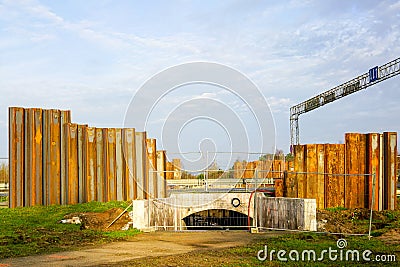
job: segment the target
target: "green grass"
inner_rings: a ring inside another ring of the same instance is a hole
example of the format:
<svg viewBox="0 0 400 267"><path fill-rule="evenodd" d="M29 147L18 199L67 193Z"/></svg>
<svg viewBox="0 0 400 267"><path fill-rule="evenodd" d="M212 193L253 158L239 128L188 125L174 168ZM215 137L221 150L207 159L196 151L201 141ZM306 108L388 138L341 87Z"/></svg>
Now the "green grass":
<svg viewBox="0 0 400 267"><path fill-rule="evenodd" d="M342 207L338 206L340 207L326 208L326 210L333 212L342 211L343 210L347 210L347 208L343 207Z"/></svg>
<svg viewBox="0 0 400 267"><path fill-rule="evenodd" d="M102 212L116 207L123 208L127 207L129 204L125 202L109 202L107 203L93 202L83 204L60 206L60 205L29 207L28 208L0 209L0 258L31 255L47 252L55 252L67 249L73 249L84 245L101 243L124 239L130 236L137 234L137 230L109 232L89 230L80 230L80 225L64 224L57 223L67 214L78 212Z"/></svg>

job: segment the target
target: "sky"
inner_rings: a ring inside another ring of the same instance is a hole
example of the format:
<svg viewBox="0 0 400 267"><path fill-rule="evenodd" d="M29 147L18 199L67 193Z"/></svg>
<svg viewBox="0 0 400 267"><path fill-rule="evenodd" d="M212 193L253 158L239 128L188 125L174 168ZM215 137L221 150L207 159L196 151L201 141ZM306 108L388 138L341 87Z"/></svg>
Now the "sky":
<svg viewBox="0 0 400 267"><path fill-rule="evenodd" d="M242 73L256 85L268 104L266 114L272 113L274 124L274 147L288 153L290 144L289 111L291 106L367 72L371 68L398 58L400 54L400 1L343 1L338 0L268 1L149 1L68 0L64 1L16 0L0 0L0 158L8 155L8 107L13 106L71 109L73 122L99 127L124 127L125 113L135 95L145 83L160 72L177 65L193 62L211 62L221 64ZM400 131L399 77L394 77L357 93L300 116L300 143L342 143L346 132L366 132ZM157 138L159 148L165 148L161 142L163 122L186 101L201 98L213 104L213 100L224 103L239 120L238 129L244 128L249 152L255 151L261 138L272 140L270 136L260 136L257 132L257 120L251 121L252 106L246 108L242 101L244 97L210 84L189 85L164 95L152 115L148 117L148 136ZM235 127L226 127L211 119L200 121L192 111L192 121L182 127L178 140L180 151L168 151L174 153L213 149L220 151L234 151L240 148L231 143L230 136L235 135ZM201 103L205 109L219 113L213 106Z"/></svg>

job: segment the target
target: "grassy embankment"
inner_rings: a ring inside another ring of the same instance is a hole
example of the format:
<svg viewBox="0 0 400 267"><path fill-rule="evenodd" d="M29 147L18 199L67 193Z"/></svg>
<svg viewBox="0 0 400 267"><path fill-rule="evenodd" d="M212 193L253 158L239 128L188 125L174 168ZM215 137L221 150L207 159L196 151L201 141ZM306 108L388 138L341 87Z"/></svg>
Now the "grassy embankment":
<svg viewBox="0 0 400 267"><path fill-rule="evenodd" d="M31 255L75 249L84 246L126 239L128 237L140 233L136 230L122 231L115 231L111 232L90 230L80 230L80 225L64 224L57 223L67 214L78 212L102 212L116 207L125 209L129 204L126 202L111 202L107 203L91 202L83 204L62 206L56 205L46 207L42 206L22 208L7 209L9 208L0 209L0 258L4 258Z"/></svg>

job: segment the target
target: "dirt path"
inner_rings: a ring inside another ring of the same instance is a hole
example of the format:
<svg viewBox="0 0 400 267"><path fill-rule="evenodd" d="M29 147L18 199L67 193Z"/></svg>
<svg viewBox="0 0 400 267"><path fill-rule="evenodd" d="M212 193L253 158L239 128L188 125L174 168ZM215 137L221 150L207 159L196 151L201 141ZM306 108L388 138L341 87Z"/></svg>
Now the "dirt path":
<svg viewBox="0 0 400 267"><path fill-rule="evenodd" d="M70 251L47 255L33 256L0 260L0 267L10 266L95 266L107 264L113 264L146 257L155 257L172 255L207 249L219 249L238 246L243 246L257 240L263 239L274 234L270 233L258 234L251 234L247 232L221 231L209 231L207 232L166 232L144 233L134 237L129 241L113 243L94 248L84 249L77 251Z"/></svg>

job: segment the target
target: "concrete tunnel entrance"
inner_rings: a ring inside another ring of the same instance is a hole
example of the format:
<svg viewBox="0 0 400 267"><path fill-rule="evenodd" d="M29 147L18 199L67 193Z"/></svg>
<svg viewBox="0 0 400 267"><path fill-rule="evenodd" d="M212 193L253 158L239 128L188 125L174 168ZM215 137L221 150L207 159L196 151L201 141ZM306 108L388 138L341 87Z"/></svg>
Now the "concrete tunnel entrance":
<svg viewBox="0 0 400 267"><path fill-rule="evenodd" d="M245 214L236 211L223 209L210 209L194 213L186 217L182 220L185 222L187 231L188 230L248 230L248 216ZM252 225L252 218L250 218L250 225Z"/></svg>

